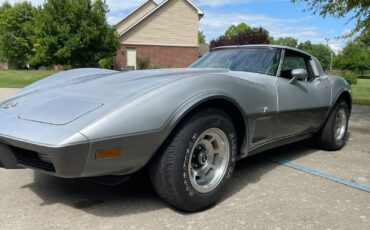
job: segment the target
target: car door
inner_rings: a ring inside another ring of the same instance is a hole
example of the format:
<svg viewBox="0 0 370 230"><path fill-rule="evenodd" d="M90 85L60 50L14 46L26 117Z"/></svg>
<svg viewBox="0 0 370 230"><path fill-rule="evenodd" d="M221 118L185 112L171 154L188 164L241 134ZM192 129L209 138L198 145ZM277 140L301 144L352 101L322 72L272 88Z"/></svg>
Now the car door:
<svg viewBox="0 0 370 230"><path fill-rule="evenodd" d="M248 148L251 149L255 148L273 140L276 126L277 103L276 98L276 84L277 80L276 76L270 76L259 74L254 74L239 72L234 72L229 75L248 81L239 83L244 86L243 96L241 102L241 106L250 114L246 117L248 124Z"/></svg>
<svg viewBox="0 0 370 230"><path fill-rule="evenodd" d="M249 49L246 53L241 52L238 58L234 60L235 63L229 67L232 70L229 74L235 78L240 79L238 86L241 90L239 102L241 106L248 114L246 118L248 123L248 145L249 150L257 148L273 140L276 126L277 104L277 94L276 87L278 79L276 75L281 56L281 51L277 49L256 49ZM261 73L263 70L267 70L266 73ZM256 68L259 64L262 68ZM256 70L261 70L260 72Z"/></svg>
<svg viewBox="0 0 370 230"><path fill-rule="evenodd" d="M325 119L327 112L328 114L331 98L331 92L330 85L327 80L323 76L319 76L317 69L311 56L306 55L302 53L290 50L285 50L284 57L281 68L277 84L278 102L278 110L277 121L276 138L280 138L316 132L320 127ZM300 69L298 68L306 70L308 74L307 78L303 80L291 81L293 77L291 73L293 69Z"/></svg>

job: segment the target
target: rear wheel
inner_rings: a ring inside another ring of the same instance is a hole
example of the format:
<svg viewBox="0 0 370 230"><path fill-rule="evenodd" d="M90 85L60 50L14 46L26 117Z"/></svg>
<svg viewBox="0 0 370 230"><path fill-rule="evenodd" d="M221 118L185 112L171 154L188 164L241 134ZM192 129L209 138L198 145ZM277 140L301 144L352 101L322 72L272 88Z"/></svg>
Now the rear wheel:
<svg viewBox="0 0 370 230"><path fill-rule="evenodd" d="M222 111L215 109L205 109L194 114L190 117L177 128L152 162L150 166L150 175L153 186L162 199L163 199L173 206L184 211L194 212L207 208L218 200L222 194L226 185L232 174L235 165L237 150L237 143L236 132L230 118Z"/></svg>
<svg viewBox="0 0 370 230"><path fill-rule="evenodd" d="M348 127L349 115L349 111L347 103L344 100L340 100L336 105L329 118L324 126L321 131L317 134L316 138L316 142L318 146L326 150L333 151L343 148L346 142L346 138Z"/></svg>

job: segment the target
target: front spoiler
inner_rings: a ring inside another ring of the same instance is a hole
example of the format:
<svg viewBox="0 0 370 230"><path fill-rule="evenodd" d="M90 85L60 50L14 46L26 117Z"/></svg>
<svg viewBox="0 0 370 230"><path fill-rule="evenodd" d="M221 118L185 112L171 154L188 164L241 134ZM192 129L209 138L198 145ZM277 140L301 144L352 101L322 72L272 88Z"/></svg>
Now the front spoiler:
<svg viewBox="0 0 370 230"><path fill-rule="evenodd" d="M71 146L57 147L51 147L34 144L29 143L12 139L6 139L2 138L0 145L0 162L2 162L2 166L7 169L16 169L21 167L41 170L49 174L61 177L70 178L80 177L83 172L90 147L90 143L83 143ZM47 158L47 160L43 159L40 158Z"/></svg>

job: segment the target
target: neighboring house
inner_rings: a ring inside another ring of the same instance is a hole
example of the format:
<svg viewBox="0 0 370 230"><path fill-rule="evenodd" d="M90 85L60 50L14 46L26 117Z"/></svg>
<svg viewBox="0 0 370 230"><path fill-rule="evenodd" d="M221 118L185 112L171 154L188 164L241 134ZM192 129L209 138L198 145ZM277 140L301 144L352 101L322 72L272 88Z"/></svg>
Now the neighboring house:
<svg viewBox="0 0 370 230"><path fill-rule="evenodd" d="M186 67L198 59L199 55L198 46L198 42L199 20L203 17L204 13L189 0L166 0L159 4L152 0L148 0L128 15L120 20L116 25L117 30L120 36L121 46L117 52L116 63L116 67L120 69L126 66L137 66L137 61L141 59L149 59L151 66L162 67Z"/></svg>
<svg viewBox="0 0 370 230"><path fill-rule="evenodd" d="M210 45L208 44L199 44L199 58L202 57L210 51Z"/></svg>

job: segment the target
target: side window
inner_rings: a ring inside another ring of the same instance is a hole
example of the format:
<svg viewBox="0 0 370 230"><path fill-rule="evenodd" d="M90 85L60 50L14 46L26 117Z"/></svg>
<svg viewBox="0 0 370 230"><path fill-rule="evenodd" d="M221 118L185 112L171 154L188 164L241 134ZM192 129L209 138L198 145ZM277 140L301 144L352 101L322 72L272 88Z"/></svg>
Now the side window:
<svg viewBox="0 0 370 230"><path fill-rule="evenodd" d="M300 68L300 69L304 69L308 72L311 70L307 68L308 66L305 57L301 55L294 53L290 51L287 51L285 55L283 63L281 72L280 77L288 79L289 79L293 78L291 74L292 70Z"/></svg>
<svg viewBox="0 0 370 230"><path fill-rule="evenodd" d="M295 56L286 56L284 60L282 70L291 70L300 68L303 69L307 70L307 68L305 60L303 57Z"/></svg>

